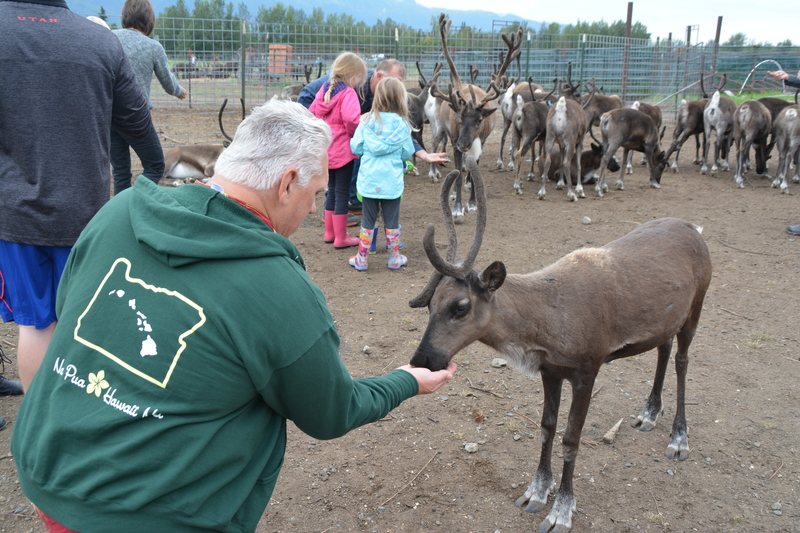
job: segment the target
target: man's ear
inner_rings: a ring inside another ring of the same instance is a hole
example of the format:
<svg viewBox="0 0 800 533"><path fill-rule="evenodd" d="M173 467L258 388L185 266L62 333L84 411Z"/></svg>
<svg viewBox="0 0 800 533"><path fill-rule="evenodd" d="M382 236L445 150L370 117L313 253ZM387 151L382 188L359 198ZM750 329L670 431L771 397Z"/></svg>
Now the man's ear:
<svg viewBox="0 0 800 533"><path fill-rule="evenodd" d="M286 169L281 177L278 192L278 200L281 205L287 205L289 198L289 196L293 189L298 187L297 183L299 176L297 169L291 167Z"/></svg>

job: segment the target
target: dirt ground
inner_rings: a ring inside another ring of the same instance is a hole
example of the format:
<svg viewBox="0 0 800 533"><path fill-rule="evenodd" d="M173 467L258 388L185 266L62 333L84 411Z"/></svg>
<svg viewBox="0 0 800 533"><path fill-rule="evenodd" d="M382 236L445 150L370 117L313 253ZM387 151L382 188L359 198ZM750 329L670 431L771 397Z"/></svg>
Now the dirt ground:
<svg viewBox="0 0 800 533"><path fill-rule="evenodd" d="M495 259L503 261L510 272L523 273L544 267L576 248L605 245L648 220L668 216L685 218L701 226L715 267L698 332L691 347L687 391L690 456L684 463L664 458L675 407L675 375L670 367L665 385L663 414L653 432L640 432L630 427L649 393L655 369L655 351L607 365L598 376L575 472L576 509L572 532L800 532L800 406L797 383L800 370L800 241L785 234L784 226L800 222L796 183L784 195L750 172L744 191L735 187L732 170L715 177L699 175L687 145L678 174L665 172L660 190L650 189L645 167L637 165L623 192L612 189L601 200L589 186L586 198L572 204L551 183L546 202L535 198L539 184L525 182L523 196L512 194L513 173L493 170L499 147L499 131L489 139L482 162L488 195L488 228L475 268L482 269ZM481 345L471 345L454 358L460 367L454 379L436 394L408 400L385 419L334 441L315 441L291 426L285 465L257 532L533 532L547 511L530 516L513 505L533 478L540 450L541 382L490 363L498 354ZM432 269L420 243L427 222L437 223L437 240L444 250L445 238L438 201L439 185L429 182L425 164L421 176L408 176L401 216L408 265L397 272L386 269L386 251L370 257L369 270L360 274L345 263L354 250L336 250L322 242L322 215L311 216L293 238L305 258L310 277L323 288L342 339L341 355L355 378L382 374L408 362L426 327L427 310L409 308L407 303L426 282ZM0 398L0 413L10 424L0 435L0 532L44 532L19 488L9 442L20 397ZM0 344L15 363L7 366L6 377L16 376L16 326L0 324ZM470 243L475 214L459 227L462 253ZM558 428L564 430L571 392L565 384ZM602 435L620 419L624 421L612 445L602 443ZM561 445L556 438L553 465L557 483L561 472ZM478 444L476 453L464 450L467 443Z"/></svg>

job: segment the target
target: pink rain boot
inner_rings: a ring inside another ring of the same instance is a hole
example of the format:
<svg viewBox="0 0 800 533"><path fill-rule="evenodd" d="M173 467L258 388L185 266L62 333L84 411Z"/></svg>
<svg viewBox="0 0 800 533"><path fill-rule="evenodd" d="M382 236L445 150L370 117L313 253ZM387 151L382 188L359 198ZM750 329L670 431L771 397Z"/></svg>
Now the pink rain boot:
<svg viewBox="0 0 800 533"><path fill-rule="evenodd" d="M346 213L339 215L333 214L332 217L333 227L335 236L334 241L334 247L338 249L356 246L359 245L359 238L355 237L350 237L347 230L347 219L348 215Z"/></svg>
<svg viewBox="0 0 800 533"><path fill-rule="evenodd" d="M368 254L373 239L374 229L366 229L362 227L361 229L359 246L357 255L350 257L348 263L353 266L359 271L365 271L368 267Z"/></svg>
<svg viewBox="0 0 800 533"><path fill-rule="evenodd" d="M386 236L390 255L388 264L388 268L395 270L407 264L407 257L399 253L400 233L400 228L396 229L385 229Z"/></svg>
<svg viewBox="0 0 800 533"><path fill-rule="evenodd" d="M324 215L325 232L324 233L324 243L333 243L335 239L335 235L333 225L333 211L325 210Z"/></svg>

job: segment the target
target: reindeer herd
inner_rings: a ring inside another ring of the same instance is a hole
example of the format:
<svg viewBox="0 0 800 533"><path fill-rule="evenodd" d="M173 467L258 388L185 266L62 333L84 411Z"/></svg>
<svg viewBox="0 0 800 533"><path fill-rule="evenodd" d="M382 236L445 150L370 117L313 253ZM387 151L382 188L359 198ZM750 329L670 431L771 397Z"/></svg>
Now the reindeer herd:
<svg viewBox="0 0 800 533"><path fill-rule="evenodd" d="M667 127L663 126L660 107L638 101L627 107L619 96L600 94L592 81L587 84L587 93L581 95L581 82L573 83L569 64L566 80L555 79L553 89L548 93L531 79L507 78L508 66L518 57L521 40L517 35L503 36L508 50L485 91L473 83L464 86L451 56L447 42L451 22L442 14L439 20L439 31L443 55L450 69L450 81L447 93L438 89L437 79L441 74L441 64L436 65L430 82L420 73L421 92L410 97L410 108L419 110L411 121L418 130L429 123L434 152L451 144L456 166L465 175L465 187L470 188L470 172L463 165L464 156L471 155L479 162L482 148L495 123L495 113L499 108L503 123L497 167L515 171L513 190L519 195L524 191L520 178L522 161L530 149L532 162L527 181L541 180L538 198L546 199L546 182L557 179L556 189L567 188L567 198L573 202L585 196L583 185L594 183L597 195L601 197L608 191L604 173L620 171L615 187L624 191L624 174L632 174L632 152L643 152L642 163L648 166L651 187L660 188L661 177L674 152L675 156L671 169L677 173L681 147L689 137L696 136L695 164L701 164L700 173L707 174L711 137L715 137L710 173L715 177L719 170L730 171L728 157L734 143L737 149L735 183L744 188L744 173L751 168L749 153L754 148L757 175L772 179L766 164L773 148L777 145L778 161L776 176L771 185L787 192L791 164L796 168L791 180L800 182L797 168L800 120L796 94L795 104L778 98L764 98L745 102L738 106L721 92L726 81L725 76L711 97L706 94L702 77L700 82L703 98L696 101L682 101L671 145L665 153L660 146ZM457 178L452 192L455 223L463 222L465 211L461 201L461 178ZM509 162L506 167L503 159L509 131L511 135ZM433 182L442 176L437 167L432 165L428 175ZM587 150L582 149L587 132L594 141ZM467 211L476 210L475 198L471 194ZM623 147L622 168L614 155ZM592 128L598 126L602 140L596 138Z"/></svg>

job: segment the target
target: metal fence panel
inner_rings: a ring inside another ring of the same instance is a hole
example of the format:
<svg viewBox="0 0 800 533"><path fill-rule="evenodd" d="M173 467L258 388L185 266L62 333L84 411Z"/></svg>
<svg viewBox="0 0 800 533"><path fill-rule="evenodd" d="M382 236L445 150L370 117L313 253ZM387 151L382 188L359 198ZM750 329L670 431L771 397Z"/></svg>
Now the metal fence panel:
<svg viewBox="0 0 800 533"><path fill-rule="evenodd" d="M240 98L247 110L279 94L284 87L305 82L306 69L311 68L313 80L328 69L338 54L346 49L360 54L372 69L384 58L395 57L407 66L406 86L417 86L418 75L414 63L418 61L425 75L430 77L435 63L443 60L438 32L369 27L361 23L349 27L308 24L247 24L235 19L214 20L159 17L153 37L165 47L172 68L190 95L184 102L165 94L154 77L151 92L155 121L165 146L222 141L216 115L224 99L229 101L222 121L230 134L241 119ZM688 46L680 41L667 42L592 35L551 35L525 31L519 61L509 69L509 76L529 77L549 90L555 77L565 77L571 62L573 81L587 84L593 77L606 94L623 94L628 105L637 99L660 105L667 125L672 125L682 98L698 98L700 73L710 74L716 65L716 75L707 79L706 90L716 87L723 73L729 77L725 88L737 93L745 82L752 88L779 87L777 83L762 80L766 71L781 68L793 73L800 69L800 47L738 47ZM506 48L498 32L482 32L463 27L454 29L447 40L461 79L468 79L471 67L478 71L477 84L486 87ZM441 78L444 84L448 78L449 69L445 64ZM752 69L766 61L755 73Z"/></svg>

